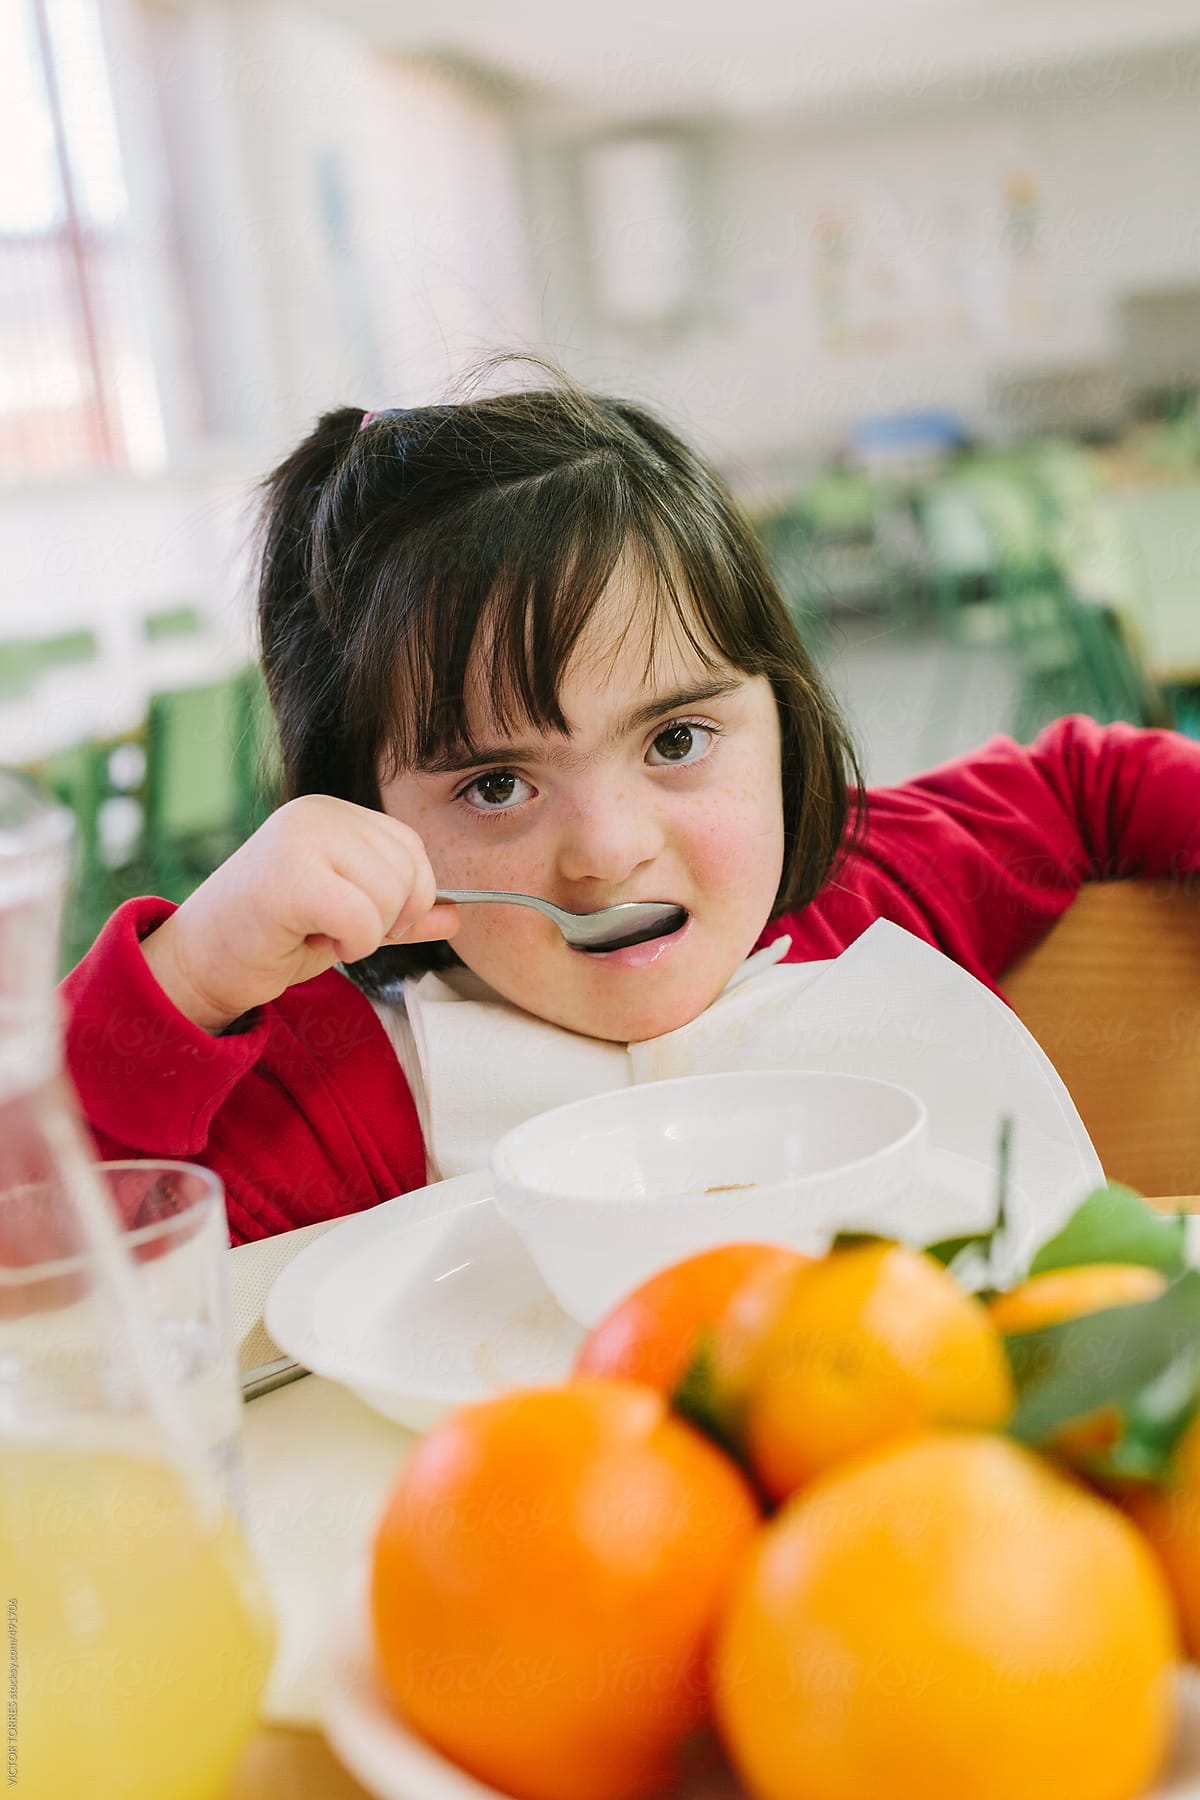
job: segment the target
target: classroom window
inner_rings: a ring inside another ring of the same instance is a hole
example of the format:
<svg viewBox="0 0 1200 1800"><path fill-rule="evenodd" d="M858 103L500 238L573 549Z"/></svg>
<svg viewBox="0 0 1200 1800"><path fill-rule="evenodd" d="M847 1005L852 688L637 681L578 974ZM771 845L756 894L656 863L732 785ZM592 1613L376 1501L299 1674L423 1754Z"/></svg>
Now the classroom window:
<svg viewBox="0 0 1200 1800"><path fill-rule="evenodd" d="M156 378L134 270L132 229L98 0L10 0L0 8L0 479L8 481L153 462L162 452Z"/></svg>

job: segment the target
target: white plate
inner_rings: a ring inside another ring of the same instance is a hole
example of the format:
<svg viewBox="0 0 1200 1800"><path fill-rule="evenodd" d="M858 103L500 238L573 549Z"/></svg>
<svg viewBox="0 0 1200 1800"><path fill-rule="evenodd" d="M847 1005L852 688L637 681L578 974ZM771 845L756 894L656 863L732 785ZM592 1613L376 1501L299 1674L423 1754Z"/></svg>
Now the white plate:
<svg viewBox="0 0 1200 1800"><path fill-rule="evenodd" d="M377 1800L510 1800L500 1792L477 1781L434 1751L406 1726L387 1700L375 1674L368 1612L366 1570L358 1570L331 1618L324 1700L324 1725L329 1740L340 1761ZM1200 1674L1193 1668L1180 1673L1179 1716L1174 1753L1164 1779L1144 1800L1200 1800ZM675 1800L744 1800L742 1793L728 1777L693 1784Z"/></svg>
<svg viewBox="0 0 1200 1800"><path fill-rule="evenodd" d="M555 1304L519 1239L499 1216L492 1202L489 1174L467 1175L414 1191L350 1217L303 1249L273 1282L263 1318L272 1340L307 1368L347 1386L376 1410L415 1429L425 1429L455 1407L513 1387L551 1384L566 1378L583 1331Z"/></svg>
<svg viewBox="0 0 1200 1800"><path fill-rule="evenodd" d="M583 1332L554 1301L520 1240L493 1206L491 1176L484 1171L426 1187L351 1216L304 1248L276 1278L267 1301L264 1324L276 1344L304 1366L348 1387L373 1408L413 1429L424 1430L455 1407L513 1387L554 1384L567 1376ZM990 1169L955 1153L931 1147L905 1233L918 1243L982 1227L993 1215L995 1177Z"/></svg>

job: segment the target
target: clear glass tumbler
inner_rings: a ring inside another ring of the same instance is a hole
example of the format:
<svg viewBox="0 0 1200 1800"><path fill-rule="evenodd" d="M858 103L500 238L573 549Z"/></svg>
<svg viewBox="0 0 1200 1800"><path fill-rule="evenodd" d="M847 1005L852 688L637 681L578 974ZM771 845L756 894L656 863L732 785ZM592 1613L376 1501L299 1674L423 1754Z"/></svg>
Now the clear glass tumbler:
<svg viewBox="0 0 1200 1800"><path fill-rule="evenodd" d="M58 921L69 847L69 820L45 808L28 787L0 770L0 1605L4 1606L5 1781L10 1789L50 1800L219 1800L256 1715L271 1658L272 1629L263 1586L215 1468L228 1419L228 1386L213 1379L211 1408L189 1396L188 1385L221 1362L227 1337L220 1294L199 1301L224 1219L219 1190L203 1172L187 1170L168 1183L147 1164L135 1177L98 1169L61 1067L54 982Z"/></svg>
<svg viewBox="0 0 1200 1800"><path fill-rule="evenodd" d="M172 1161L137 1160L94 1164L92 1174L105 1186L150 1330L148 1341L155 1365L173 1384L205 1456L239 1517L245 1514L240 1432L242 1400L230 1309L228 1228L221 1179L201 1166ZM27 1401L34 1380L35 1346L39 1408L51 1399L45 1384L68 1380L72 1357L86 1358L91 1352L90 1321L84 1308L56 1308L25 1319ZM0 1243L15 1241L14 1212L24 1207L40 1218L42 1231L60 1234L59 1244L42 1242L41 1267L26 1268L25 1286L52 1275L62 1282L75 1272L70 1236L73 1202L62 1184L42 1183L0 1194Z"/></svg>

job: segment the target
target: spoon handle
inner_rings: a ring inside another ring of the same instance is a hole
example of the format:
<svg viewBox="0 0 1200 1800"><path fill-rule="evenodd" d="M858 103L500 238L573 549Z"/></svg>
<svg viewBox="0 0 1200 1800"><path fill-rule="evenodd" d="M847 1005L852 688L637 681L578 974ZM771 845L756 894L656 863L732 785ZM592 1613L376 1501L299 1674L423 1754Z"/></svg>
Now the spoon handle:
<svg viewBox="0 0 1200 1800"><path fill-rule="evenodd" d="M501 902L527 906L544 913L548 916L554 916L558 909L548 902L536 897L508 891L437 889L436 899L458 903L483 902Z"/></svg>

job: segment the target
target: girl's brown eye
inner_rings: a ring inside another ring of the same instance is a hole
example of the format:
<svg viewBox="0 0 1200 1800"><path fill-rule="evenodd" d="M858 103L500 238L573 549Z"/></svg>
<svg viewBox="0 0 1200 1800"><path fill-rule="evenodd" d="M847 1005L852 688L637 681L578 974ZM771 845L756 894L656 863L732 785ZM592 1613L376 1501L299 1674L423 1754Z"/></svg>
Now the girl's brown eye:
<svg viewBox="0 0 1200 1800"><path fill-rule="evenodd" d="M515 785L515 778L511 773L500 772L480 777L476 785L476 791L488 804L503 804L511 798Z"/></svg>
<svg viewBox="0 0 1200 1800"><path fill-rule="evenodd" d="M474 779L461 796L476 810L505 810L529 797L531 790L528 783L511 771L505 770L494 770L485 773Z"/></svg>
<svg viewBox="0 0 1200 1800"><path fill-rule="evenodd" d="M656 737L652 747L653 759L659 763L681 764L699 760L707 751L715 734L710 728L678 720L664 728Z"/></svg>
<svg viewBox="0 0 1200 1800"><path fill-rule="evenodd" d="M678 724L667 728L655 741L656 747L662 755L671 760L684 760L693 747L693 733L688 725Z"/></svg>

